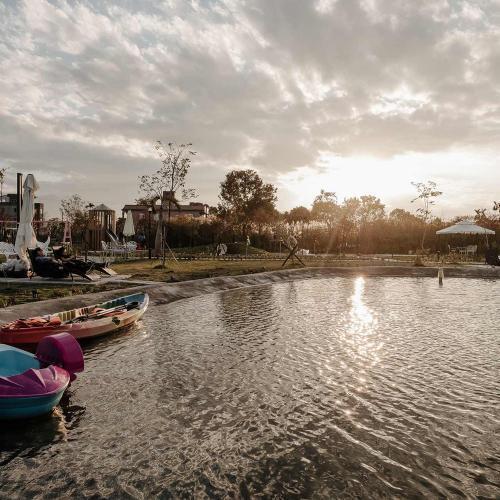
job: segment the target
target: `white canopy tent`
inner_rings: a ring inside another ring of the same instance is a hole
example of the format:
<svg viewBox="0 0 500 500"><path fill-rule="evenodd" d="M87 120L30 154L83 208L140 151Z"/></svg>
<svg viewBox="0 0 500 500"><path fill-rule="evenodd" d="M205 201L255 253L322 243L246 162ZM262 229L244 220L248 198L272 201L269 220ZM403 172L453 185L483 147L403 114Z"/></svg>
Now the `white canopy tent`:
<svg viewBox="0 0 500 500"><path fill-rule="evenodd" d="M440 230L435 233L438 235L450 235L454 234L471 235L494 235L495 231L482 227L476 224L471 220L466 219L446 228Z"/></svg>
<svg viewBox="0 0 500 500"><path fill-rule="evenodd" d="M27 254L27 249L35 247L37 243L36 236L32 225L34 213L34 204L35 192L38 190L39 186L36 180L32 174L28 174L23 185L23 201L20 215L20 219L15 242L15 249L21 260L25 263L27 268L31 268Z"/></svg>
<svg viewBox="0 0 500 500"><path fill-rule="evenodd" d="M126 237L130 237L135 236L135 231L132 212L130 209L127 214L125 224L124 223L123 235Z"/></svg>

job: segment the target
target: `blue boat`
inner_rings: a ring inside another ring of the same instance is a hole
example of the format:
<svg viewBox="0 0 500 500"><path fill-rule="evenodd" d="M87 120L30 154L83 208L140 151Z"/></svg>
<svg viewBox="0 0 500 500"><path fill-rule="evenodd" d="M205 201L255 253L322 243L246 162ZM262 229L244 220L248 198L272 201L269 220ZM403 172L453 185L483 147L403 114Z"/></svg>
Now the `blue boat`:
<svg viewBox="0 0 500 500"><path fill-rule="evenodd" d="M39 343L36 354L31 353L8 345L0 344L0 419L12 419L32 417L48 413L58 404L67 387L76 377L75 373L83 371L83 354L77 341L68 332L47 337Z"/></svg>

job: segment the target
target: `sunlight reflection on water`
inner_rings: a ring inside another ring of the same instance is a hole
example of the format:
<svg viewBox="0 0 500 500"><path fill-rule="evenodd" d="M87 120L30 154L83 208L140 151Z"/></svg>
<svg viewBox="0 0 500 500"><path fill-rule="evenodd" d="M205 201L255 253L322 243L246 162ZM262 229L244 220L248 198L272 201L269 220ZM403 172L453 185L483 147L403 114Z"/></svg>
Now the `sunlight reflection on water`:
<svg viewBox="0 0 500 500"><path fill-rule="evenodd" d="M140 325L126 332L85 345L86 369L70 390L57 413L33 425L3 427L0 436L0 498L59 496L172 497L232 496L303 497L449 497L460 496L494 498L500 495L500 451L497 438L500 409L500 342L498 337L500 281L448 279L442 289L434 279L392 278L339 278L312 280L248 288L194 298L151 309Z"/></svg>

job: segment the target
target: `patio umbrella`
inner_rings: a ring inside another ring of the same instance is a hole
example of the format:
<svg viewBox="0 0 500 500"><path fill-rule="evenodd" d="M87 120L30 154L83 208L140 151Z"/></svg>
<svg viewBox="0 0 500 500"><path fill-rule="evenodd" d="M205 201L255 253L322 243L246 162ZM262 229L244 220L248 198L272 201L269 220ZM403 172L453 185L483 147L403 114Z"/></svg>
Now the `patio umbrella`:
<svg viewBox="0 0 500 500"><path fill-rule="evenodd" d="M463 234L464 235L494 235L495 231L482 227L476 224L471 220L465 219L449 227L436 231L437 236L438 235Z"/></svg>
<svg viewBox="0 0 500 500"><path fill-rule="evenodd" d="M132 212L130 209L127 214L127 215L123 230L123 235L126 237L130 237L135 236L135 231Z"/></svg>
<svg viewBox="0 0 500 500"><path fill-rule="evenodd" d="M15 245L15 250L22 261L26 263L27 268L31 268L30 263L26 252L28 248L32 248L36 246L37 242L36 236L32 224L34 213L34 204L35 192L38 190L39 186L36 180L32 174L28 174L23 185L23 201L20 216L20 220L16 236Z"/></svg>

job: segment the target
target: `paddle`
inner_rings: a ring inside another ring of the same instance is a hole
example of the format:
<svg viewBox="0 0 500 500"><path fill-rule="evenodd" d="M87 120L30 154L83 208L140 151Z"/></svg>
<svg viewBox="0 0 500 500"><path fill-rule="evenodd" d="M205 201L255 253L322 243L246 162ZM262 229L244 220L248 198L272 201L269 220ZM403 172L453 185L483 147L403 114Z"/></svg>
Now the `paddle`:
<svg viewBox="0 0 500 500"><path fill-rule="evenodd" d="M139 307L140 303L136 301L117 306L113 308L103 310L96 313L78 316L64 323L66 324L75 323L75 322L84 321L91 319L96 319L107 314L124 310L128 311Z"/></svg>

